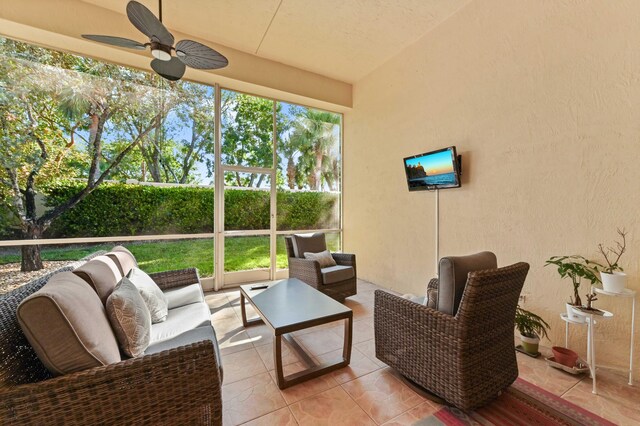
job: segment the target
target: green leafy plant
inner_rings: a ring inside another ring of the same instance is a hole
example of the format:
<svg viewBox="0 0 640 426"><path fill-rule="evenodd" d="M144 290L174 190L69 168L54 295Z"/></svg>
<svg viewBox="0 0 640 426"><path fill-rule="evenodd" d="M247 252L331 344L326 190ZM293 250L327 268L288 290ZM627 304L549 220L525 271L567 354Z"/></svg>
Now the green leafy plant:
<svg viewBox="0 0 640 426"><path fill-rule="evenodd" d="M539 337L537 338L547 337L547 332L551 326L539 316L518 306L516 310L515 322L514 323L515 327L522 336L533 338Z"/></svg>
<svg viewBox="0 0 640 426"><path fill-rule="evenodd" d="M599 250L608 266L603 266L601 271L605 273L612 273L616 271L623 271L623 268L618 263L623 254L626 252L626 239L627 231L623 228L622 230L618 228L617 232L621 238L621 241L616 241L616 248L610 247L605 248L601 242L598 246Z"/></svg>
<svg viewBox="0 0 640 426"><path fill-rule="evenodd" d="M561 278L570 278L573 285L573 296L570 300L571 305L581 306L582 302L579 293L579 289L583 278L589 281L592 285L600 282L600 278L598 277L597 273L602 266L596 262L591 261L579 255L573 255L569 256L553 256L545 262L545 266L554 265L557 267L557 271Z"/></svg>

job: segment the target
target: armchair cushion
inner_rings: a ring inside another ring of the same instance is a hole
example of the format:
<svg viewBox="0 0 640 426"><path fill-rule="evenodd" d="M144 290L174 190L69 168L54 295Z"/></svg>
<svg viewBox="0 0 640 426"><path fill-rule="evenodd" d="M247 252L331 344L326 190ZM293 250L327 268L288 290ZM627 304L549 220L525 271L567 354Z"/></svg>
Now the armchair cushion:
<svg viewBox="0 0 640 426"><path fill-rule="evenodd" d="M46 285L22 301L17 311L17 317L21 328L43 364L55 375L65 374L114 363L121 361L119 348L102 303L92 288L79 277L70 272L62 272L52 276Z"/></svg>
<svg viewBox="0 0 640 426"><path fill-rule="evenodd" d="M304 252L317 253L327 250L324 233L315 233L313 234L296 234L292 235L292 244L295 257L300 258L304 258Z"/></svg>
<svg viewBox="0 0 640 426"><path fill-rule="evenodd" d="M124 353L131 357L137 357L143 354L150 342L151 320L151 315L138 289L128 278L124 277L118 284L107 300L106 309L109 319L117 338L120 347Z"/></svg>
<svg viewBox="0 0 640 426"><path fill-rule="evenodd" d="M486 251L466 256L451 256L441 258L439 264L439 280L437 292L437 309L441 312L451 315L455 315L458 309L467 280L468 274L475 271L493 269L497 269L497 260L495 254L491 252Z"/></svg>
<svg viewBox="0 0 640 426"><path fill-rule="evenodd" d="M306 259L318 261L321 268L331 267L332 266L336 266L337 264L331 254L329 250L326 250L318 253L304 252L304 258Z"/></svg>
<svg viewBox="0 0 640 426"><path fill-rule="evenodd" d="M332 267L322 268L321 271L324 286L325 285L329 285L344 281L353 278L355 276L353 267L337 265Z"/></svg>

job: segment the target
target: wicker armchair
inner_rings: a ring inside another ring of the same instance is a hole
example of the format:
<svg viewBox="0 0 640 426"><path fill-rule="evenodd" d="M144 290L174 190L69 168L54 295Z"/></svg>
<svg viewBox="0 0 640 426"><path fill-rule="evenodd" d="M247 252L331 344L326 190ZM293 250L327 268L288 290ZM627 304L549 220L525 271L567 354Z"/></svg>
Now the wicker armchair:
<svg viewBox="0 0 640 426"><path fill-rule="evenodd" d="M212 341L203 341L149 355L54 378L39 360L19 326L16 317L16 310L21 301L46 284L50 274L0 297L0 423L7 425L80 425L94 424L113 425L137 424L172 425L177 424L222 425L221 376ZM197 270L189 270L152 274L157 284L163 289L198 282ZM62 270L70 270L74 267L66 267Z"/></svg>
<svg viewBox="0 0 640 426"><path fill-rule="evenodd" d="M407 378L462 410L472 410L489 402L503 390L514 382L518 375L513 336L514 318L519 296L530 266L525 263L518 263L511 266L469 273L457 313L453 316L380 290L375 291L374 317L376 356Z"/></svg>
<svg viewBox="0 0 640 426"><path fill-rule="evenodd" d="M352 296L357 294L357 282L356 259L355 254L337 253L332 253L333 258L339 266L344 266L353 268L353 273L351 278L331 283L325 283L323 276L323 271L317 261L306 259L302 256L296 256L294 248L293 241L291 236L285 236L285 241L288 257L289 277L293 278L297 278L321 292L329 296L338 301L343 302L346 297ZM326 250L323 234L314 234L314 237L322 238L323 250Z"/></svg>

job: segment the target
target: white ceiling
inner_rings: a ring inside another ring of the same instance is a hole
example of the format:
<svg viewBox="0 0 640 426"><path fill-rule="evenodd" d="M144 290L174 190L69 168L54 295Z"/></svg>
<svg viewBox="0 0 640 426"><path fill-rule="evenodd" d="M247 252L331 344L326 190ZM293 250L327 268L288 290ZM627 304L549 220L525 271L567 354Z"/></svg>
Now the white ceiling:
<svg viewBox="0 0 640 426"><path fill-rule="evenodd" d="M471 0L188 0L163 0L163 20L167 28L262 57L343 81L352 83L362 78L407 46L411 44L466 5ZM124 14L127 0L81 0ZM158 0L139 0L157 14Z"/></svg>

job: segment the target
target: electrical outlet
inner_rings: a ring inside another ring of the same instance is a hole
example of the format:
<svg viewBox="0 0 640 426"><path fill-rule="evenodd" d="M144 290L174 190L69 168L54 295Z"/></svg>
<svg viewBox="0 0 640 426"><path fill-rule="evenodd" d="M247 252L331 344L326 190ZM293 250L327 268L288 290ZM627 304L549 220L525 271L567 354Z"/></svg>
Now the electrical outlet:
<svg viewBox="0 0 640 426"><path fill-rule="evenodd" d="M523 305L526 301L526 299L527 295L523 294L521 294L518 299L519 303L523 303Z"/></svg>

